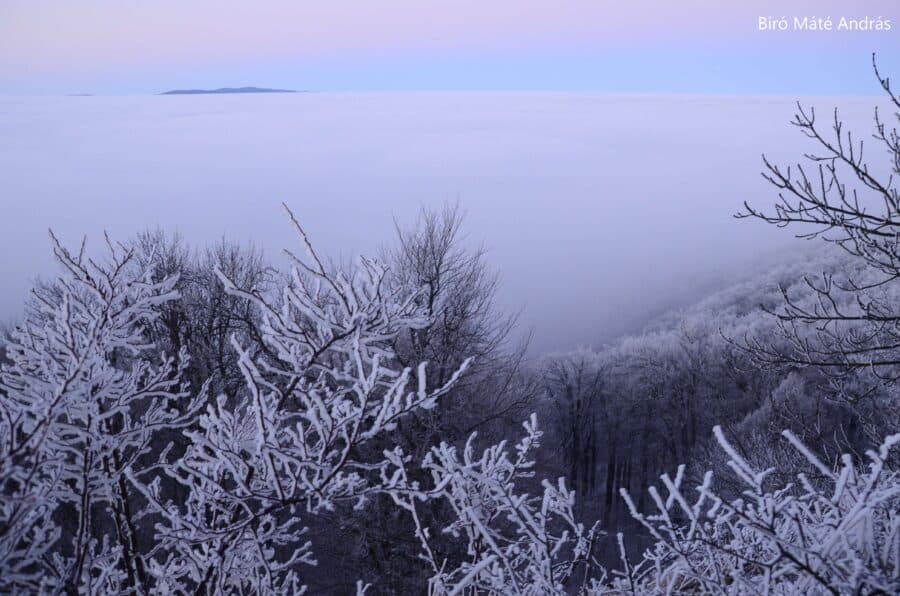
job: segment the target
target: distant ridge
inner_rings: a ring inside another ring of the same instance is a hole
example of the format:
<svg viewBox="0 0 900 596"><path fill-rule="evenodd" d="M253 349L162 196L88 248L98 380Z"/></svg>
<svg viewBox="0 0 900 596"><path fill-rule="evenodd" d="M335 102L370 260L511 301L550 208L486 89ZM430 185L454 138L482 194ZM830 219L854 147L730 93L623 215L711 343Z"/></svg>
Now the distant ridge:
<svg viewBox="0 0 900 596"><path fill-rule="evenodd" d="M237 88L220 88L211 90L197 89L186 89L172 90L161 93L161 95L182 95L205 94L228 94L251 93L297 93L293 90L276 89L253 87L241 87Z"/></svg>

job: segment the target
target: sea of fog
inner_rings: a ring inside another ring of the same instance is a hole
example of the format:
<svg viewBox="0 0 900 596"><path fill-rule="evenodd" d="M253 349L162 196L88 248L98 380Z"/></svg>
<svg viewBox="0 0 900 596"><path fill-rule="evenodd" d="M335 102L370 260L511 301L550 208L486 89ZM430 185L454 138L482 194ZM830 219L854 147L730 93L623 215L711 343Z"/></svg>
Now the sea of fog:
<svg viewBox="0 0 900 596"><path fill-rule="evenodd" d="M777 198L759 174L763 151L777 161L792 161L812 145L790 125L794 98L536 93L308 94L112 97L0 98L0 320L15 322L33 279L55 273L46 233L48 227L73 246L87 233L89 249L101 250L103 229L122 240L149 226L176 229L196 245L227 237L256 242L275 260L281 247L298 245L278 206L283 200L292 207L319 248L337 259L374 251L392 238L394 221L412 222L420 206L459 200L467 215L468 241L486 245L490 262L502 273L501 307L521 311L522 324L534 332L533 349L540 351L601 343L638 326L665 307L690 300L716 279L732 275L759 257L790 246L790 233L753 221L737 221L731 217L745 199L763 207ZM869 134L874 98L809 98L825 119L837 104L848 121Z"/></svg>

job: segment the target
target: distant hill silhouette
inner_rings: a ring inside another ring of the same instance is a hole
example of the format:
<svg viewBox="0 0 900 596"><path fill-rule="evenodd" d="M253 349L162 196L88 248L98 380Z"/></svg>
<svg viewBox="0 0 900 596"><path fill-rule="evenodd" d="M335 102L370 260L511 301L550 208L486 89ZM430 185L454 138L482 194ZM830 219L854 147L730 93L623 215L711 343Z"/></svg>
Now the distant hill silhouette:
<svg viewBox="0 0 900 596"><path fill-rule="evenodd" d="M292 90L251 87L242 87L238 88L220 88L211 90L197 89L186 89L172 90L161 93L161 95L182 95L205 94L228 94L251 93L295 93L296 91Z"/></svg>

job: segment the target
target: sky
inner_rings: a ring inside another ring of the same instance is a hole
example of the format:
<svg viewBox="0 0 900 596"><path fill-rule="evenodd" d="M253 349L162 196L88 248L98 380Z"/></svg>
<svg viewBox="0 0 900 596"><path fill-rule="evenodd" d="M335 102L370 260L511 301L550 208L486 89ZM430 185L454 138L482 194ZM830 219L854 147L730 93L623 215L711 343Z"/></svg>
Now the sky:
<svg viewBox="0 0 900 596"><path fill-rule="evenodd" d="M738 2L715 0L552 0L328 0L156 0L149 2L110 0L3 0L0 4L0 94L25 95L90 93L119 95L157 93L168 89L251 85L318 91L436 90L508 90L865 95L873 89L867 66L872 52L878 52L887 68L900 61L900 3L895 0L757 0ZM793 29L793 17L830 17L836 26L840 18L891 20L891 31L798 31ZM759 18L787 18L791 25L787 31L759 31Z"/></svg>

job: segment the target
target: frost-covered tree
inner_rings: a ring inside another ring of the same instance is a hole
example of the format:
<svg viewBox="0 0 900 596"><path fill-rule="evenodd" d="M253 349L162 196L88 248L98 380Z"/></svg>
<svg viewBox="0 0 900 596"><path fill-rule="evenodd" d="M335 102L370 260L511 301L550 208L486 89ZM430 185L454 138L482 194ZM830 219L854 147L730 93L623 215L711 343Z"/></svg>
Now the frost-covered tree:
<svg viewBox="0 0 900 596"><path fill-rule="evenodd" d="M836 468L827 465L787 430L783 435L808 464L809 471L797 475L796 483L773 481L775 468L760 469L751 465L725 437L719 426L714 433L743 489L737 496L724 495L715 488L712 473L706 474L701 485L692 491L685 490L683 465L674 477L662 475L663 491L649 489L655 509L651 514L639 511L627 490L622 493L633 515L656 540L637 566L626 565L612 586L596 583L593 591L645 594L676 593L756 594L896 594L900 589L900 473L887 464L892 451L900 442L900 434L887 437L878 449L867 452L868 465L862 467L846 454Z"/></svg>
<svg viewBox="0 0 900 596"><path fill-rule="evenodd" d="M158 306L176 298L174 277L154 283L147 275L131 275L133 253L108 241L107 260L98 262L85 256L83 247L76 255L69 252L51 235L55 256L64 271L58 279L35 290L26 319L11 335L0 376L0 592L141 593L147 589L145 545L139 544L137 501L123 474L132 467L153 465L152 439L159 430L182 427L191 415L192 406L173 407L187 397L178 390L180 369L166 356L158 366L143 356L152 348L145 340L144 330L158 316Z"/></svg>
<svg viewBox="0 0 900 596"><path fill-rule="evenodd" d="M504 441L477 453L474 444L477 435L473 433L461 451L443 442L426 455L420 466L431 475L430 483L425 484L411 478L403 453L399 448L386 453L393 466L382 472L382 488L412 517L421 548L420 556L430 568L429 594L440 595L450 594L533 595L566 594L577 573L585 583L591 576L593 543L598 537L598 526L588 529L574 517L575 495L561 477L556 484L543 480L541 496L531 496L521 484L534 476L533 451L538 447L542 433L538 430L536 416L524 423L525 435L510 451ZM447 501L454 513L453 522L442 528L432 528L421 515L422 505L433 500ZM436 549L434 539L437 532L449 535L465 546L466 559L456 562Z"/></svg>
<svg viewBox="0 0 900 596"><path fill-rule="evenodd" d="M432 474L429 484L410 480L408 459L398 449L387 454L393 465L383 472L382 486L413 519L423 561L431 568L430 594L523 594L648 595L694 593L705 594L895 594L900 588L900 472L890 465L892 451L900 444L900 434L887 437L878 449L867 452L865 466L846 454L834 469L826 464L788 430L782 434L810 468L790 483L774 468L759 469L750 464L715 426L714 433L741 488L737 495L717 488L710 471L693 491L686 490L685 466L680 466L674 478L662 474L663 489L649 488L652 512L641 511L627 490L621 491L633 517L654 540L636 565L628 559L623 534L617 535L621 566L608 572L594 556L597 525L588 531L573 515L575 497L561 478L557 485L543 482L543 497L530 496L520 484L534 472L530 454L541 438L533 418L526 426L526 436L510 451L503 442L476 453L471 439L461 453L445 443L433 449L421 465ZM421 505L433 499L448 500L456 513L455 522L443 528L432 528L420 515ZM448 560L434 545L437 532L448 533L467 545L467 560Z"/></svg>
<svg viewBox="0 0 900 596"><path fill-rule="evenodd" d="M261 314L260 333L265 349L254 355L236 339L232 342L246 387L239 396L220 395L200 418L197 428L187 432L191 443L182 457L172 457L163 468L168 477L181 484L189 496L181 503L166 497L159 479L147 483L139 474L131 478L164 519L156 526L160 548L151 571L157 582L176 593L188 586L196 594L241 593L299 593L303 588L302 567L316 562L305 531L304 518L349 502L360 510L377 486L380 472L391 463L384 455L369 448L374 440L395 430L399 421L414 411L432 408L467 366L466 361L437 388L426 388L425 362L418 364L411 388L411 367L399 368L390 346L400 331L428 324L417 289L388 282L386 267L375 261L360 257L355 267L345 270L326 266L289 210L288 215L307 253L304 259L287 252L293 264L290 280L276 301L253 289L241 289L222 271L218 272L229 293L252 302Z"/></svg>
<svg viewBox="0 0 900 596"><path fill-rule="evenodd" d="M491 268L486 250L467 239L464 213L458 203L449 203L438 209L424 206L408 226L397 222L395 240L381 253L388 270L388 284L418 289L417 300L428 323L399 333L391 346L400 365L413 367L413 378L419 362L428 361L427 390L440 388L464 361L472 359L465 375L441 398L440 407L417 412L371 448L379 451L399 446L417 461L441 441L460 445L476 429L484 441L498 441L517 430L533 409L537 386L533 375L524 372L526 340L516 340L516 316L504 312L496 302L500 286L499 273ZM341 508L320 517L309 527L312 535L328 535L319 551L322 568L337 564L355 572L347 576L364 578L375 583L373 590L383 593L407 593L417 591L426 577L404 563L415 555L419 547L412 534L411 520L400 512L387 496L375 496L363 518ZM455 513L442 502L433 501L423 505L422 514L440 526L451 522ZM326 572L311 577L310 587L320 591L328 589L341 593L353 586ZM411 474L426 477L421 470L411 470ZM441 547L454 546L448 539Z"/></svg>

